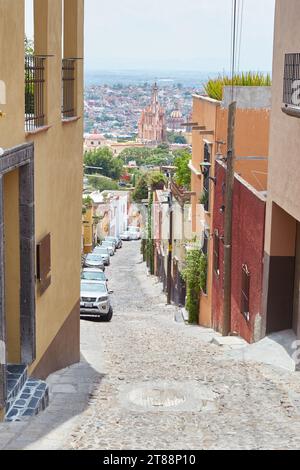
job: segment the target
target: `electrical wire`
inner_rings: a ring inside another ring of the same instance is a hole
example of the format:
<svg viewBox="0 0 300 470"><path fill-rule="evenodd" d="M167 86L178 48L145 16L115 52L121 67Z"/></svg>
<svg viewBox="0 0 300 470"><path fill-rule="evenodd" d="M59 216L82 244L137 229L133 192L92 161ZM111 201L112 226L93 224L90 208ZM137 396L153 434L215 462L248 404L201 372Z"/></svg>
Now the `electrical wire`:
<svg viewBox="0 0 300 470"><path fill-rule="evenodd" d="M240 0L241 2L240 15L239 24L239 28L238 47L238 54L237 67L237 71L241 70L240 69L240 60L241 56L242 40L243 29L244 19L244 0Z"/></svg>
<svg viewBox="0 0 300 470"><path fill-rule="evenodd" d="M233 0L233 23L232 52L232 60L231 79L232 83L231 90L231 96L233 102L234 96L234 81L236 62L236 52L237 22L237 0Z"/></svg>

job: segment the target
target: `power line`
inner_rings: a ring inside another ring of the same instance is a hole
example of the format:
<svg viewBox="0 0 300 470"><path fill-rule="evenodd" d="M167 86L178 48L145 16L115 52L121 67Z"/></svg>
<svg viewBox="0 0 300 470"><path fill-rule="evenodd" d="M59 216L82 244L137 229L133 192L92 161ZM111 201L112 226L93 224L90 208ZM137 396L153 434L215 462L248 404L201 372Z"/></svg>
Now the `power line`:
<svg viewBox="0 0 300 470"><path fill-rule="evenodd" d="M239 72L240 67L240 63L242 39L243 28L244 16L244 0L240 0L241 2L240 16L239 23L239 29L238 48L238 56L237 69Z"/></svg>
<svg viewBox="0 0 300 470"><path fill-rule="evenodd" d="M236 43L237 23L237 0L233 0L233 20L232 49L232 67L231 71L232 87L231 86L232 102L234 98L234 77L235 73L236 49Z"/></svg>

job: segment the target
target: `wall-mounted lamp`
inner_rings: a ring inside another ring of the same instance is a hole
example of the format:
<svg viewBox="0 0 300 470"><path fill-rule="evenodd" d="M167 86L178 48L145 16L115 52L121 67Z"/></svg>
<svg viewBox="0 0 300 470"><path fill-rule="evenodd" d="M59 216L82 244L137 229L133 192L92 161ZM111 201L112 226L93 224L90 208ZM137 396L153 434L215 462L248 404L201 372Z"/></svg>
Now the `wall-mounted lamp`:
<svg viewBox="0 0 300 470"><path fill-rule="evenodd" d="M202 162L200 165L201 172L203 176L211 180L215 185L217 181L215 177L209 176L209 174L212 164L209 162Z"/></svg>
<svg viewBox="0 0 300 470"><path fill-rule="evenodd" d="M210 162L204 162L200 163L200 166L201 172L203 176L207 176L210 170L212 165L211 164Z"/></svg>

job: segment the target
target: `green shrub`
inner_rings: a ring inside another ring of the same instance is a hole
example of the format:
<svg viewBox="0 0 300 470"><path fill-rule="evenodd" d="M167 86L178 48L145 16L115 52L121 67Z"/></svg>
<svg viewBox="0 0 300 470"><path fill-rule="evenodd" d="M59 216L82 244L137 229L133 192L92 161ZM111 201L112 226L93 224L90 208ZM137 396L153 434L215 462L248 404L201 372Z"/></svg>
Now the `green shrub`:
<svg viewBox="0 0 300 470"><path fill-rule="evenodd" d="M231 77L224 75L217 78L208 80L204 87L205 93L211 98L222 102L223 96L223 90L224 86L232 86L232 81L234 86L271 86L272 83L270 74L264 75L263 73L255 72L245 72L234 75L233 81Z"/></svg>
<svg viewBox="0 0 300 470"><path fill-rule="evenodd" d="M186 264L182 272L182 276L185 281L187 285L187 289L186 308L189 314L189 323L194 324L198 324L199 310L199 304L201 291L206 292L207 274L207 256L200 251L195 249L188 252L186 258Z"/></svg>

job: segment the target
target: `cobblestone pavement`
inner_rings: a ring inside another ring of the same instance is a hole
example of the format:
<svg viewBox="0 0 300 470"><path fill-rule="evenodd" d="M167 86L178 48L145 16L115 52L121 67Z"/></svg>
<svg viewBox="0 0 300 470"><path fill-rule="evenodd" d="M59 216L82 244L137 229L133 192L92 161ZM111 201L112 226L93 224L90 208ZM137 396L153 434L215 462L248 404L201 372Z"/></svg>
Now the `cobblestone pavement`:
<svg viewBox="0 0 300 470"><path fill-rule="evenodd" d="M0 449L126 449L130 450L261 449L298 449L300 445L300 375L262 364L238 362L226 356L226 349L210 343L214 333L209 330L174 321L177 312L175 307L166 307L160 284L152 277L147 277L145 266L141 261L138 242L126 243L113 259L111 267L107 270L110 280L110 288L114 290L113 301L115 314L111 323L98 322L87 320L81 321L81 339L82 357L80 363L50 376L48 380L50 388L50 406L46 411L28 422L16 423L7 423L0 425Z"/></svg>
<svg viewBox="0 0 300 470"><path fill-rule="evenodd" d="M141 260L138 242L133 242L125 245L117 254L109 270L110 286L113 290L114 318L110 324L82 321L82 351L91 342L98 342L103 361L103 377L100 385L96 383L87 408L78 419L76 425L62 447L69 449L186 449L295 449L300 447L300 375L264 365L245 363L224 359L222 349L208 342L209 333L202 329L174 321L175 307L166 307L160 284L152 277L147 277L145 267Z"/></svg>

